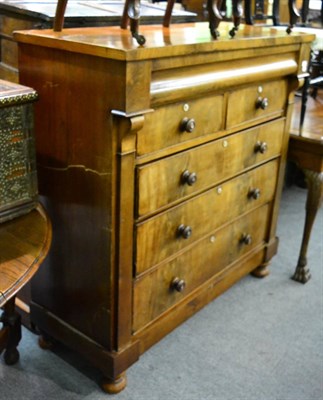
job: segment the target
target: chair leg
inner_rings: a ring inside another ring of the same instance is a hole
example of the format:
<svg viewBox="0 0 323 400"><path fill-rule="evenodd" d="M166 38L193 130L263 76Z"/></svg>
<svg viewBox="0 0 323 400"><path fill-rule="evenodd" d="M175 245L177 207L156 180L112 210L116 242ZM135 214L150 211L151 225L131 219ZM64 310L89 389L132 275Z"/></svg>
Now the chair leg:
<svg viewBox="0 0 323 400"><path fill-rule="evenodd" d="M12 365L16 363L19 359L19 353L17 349L19 343L21 339L21 316L16 312L15 307L15 297L13 297L5 304L3 313L2 313L0 321L3 323L3 331L7 332L6 337L7 339L3 349L5 349L4 356L5 363L8 365Z"/></svg>
<svg viewBox="0 0 323 400"><path fill-rule="evenodd" d="M302 134L306 110L307 106L308 94L310 79L309 77L306 77L305 80L302 90L301 110L300 115L300 123L299 128L300 134Z"/></svg>

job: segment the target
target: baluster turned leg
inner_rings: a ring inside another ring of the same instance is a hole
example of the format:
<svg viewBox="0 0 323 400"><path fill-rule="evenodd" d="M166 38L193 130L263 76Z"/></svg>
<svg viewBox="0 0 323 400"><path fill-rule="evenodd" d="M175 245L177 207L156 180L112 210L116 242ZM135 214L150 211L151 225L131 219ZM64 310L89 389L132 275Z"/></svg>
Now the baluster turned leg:
<svg viewBox="0 0 323 400"><path fill-rule="evenodd" d="M19 353L17 347L21 339L21 318L19 314L15 310L15 297L13 297L5 304L3 313L2 313L0 321L3 323L3 329L6 333L6 341L4 345L5 352L4 355L4 359L7 365L12 365L16 363L19 359Z"/></svg>
<svg viewBox="0 0 323 400"><path fill-rule="evenodd" d="M307 255L308 245L313 224L318 210L321 204L323 195L323 173L319 173L312 171L304 169L305 174L308 186L308 192L306 206L306 212L305 223L301 247L297 266L294 274L292 277L293 280L303 283L306 283L310 279L311 275L309 269L307 265Z"/></svg>

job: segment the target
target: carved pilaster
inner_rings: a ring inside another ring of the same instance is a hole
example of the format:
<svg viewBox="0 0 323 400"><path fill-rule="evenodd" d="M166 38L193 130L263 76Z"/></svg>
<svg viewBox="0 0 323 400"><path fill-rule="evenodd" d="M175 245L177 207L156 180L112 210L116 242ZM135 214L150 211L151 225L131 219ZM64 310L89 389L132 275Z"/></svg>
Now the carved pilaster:
<svg viewBox="0 0 323 400"><path fill-rule="evenodd" d="M131 334L132 286L133 262L133 240L134 218L135 175L136 145L136 135L138 130L142 129L145 119L144 114L136 114L131 116L118 114L114 112L114 125L118 139L117 180L116 178L117 190L117 196L116 231L115 247L116 249L116 285L118 285L118 302L116 308L118 338L115 351L119 351L130 344L131 338Z"/></svg>

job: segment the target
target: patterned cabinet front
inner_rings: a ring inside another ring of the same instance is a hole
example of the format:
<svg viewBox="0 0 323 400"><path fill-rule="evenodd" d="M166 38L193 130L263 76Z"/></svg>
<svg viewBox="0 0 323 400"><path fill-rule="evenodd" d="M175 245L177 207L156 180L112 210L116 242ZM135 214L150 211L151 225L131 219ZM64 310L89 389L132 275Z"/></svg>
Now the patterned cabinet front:
<svg viewBox="0 0 323 400"><path fill-rule="evenodd" d="M35 150L33 123L33 103L37 98L37 94L33 89L5 81L0 79L0 222L14 218L29 211L35 207L38 195L37 184Z"/></svg>

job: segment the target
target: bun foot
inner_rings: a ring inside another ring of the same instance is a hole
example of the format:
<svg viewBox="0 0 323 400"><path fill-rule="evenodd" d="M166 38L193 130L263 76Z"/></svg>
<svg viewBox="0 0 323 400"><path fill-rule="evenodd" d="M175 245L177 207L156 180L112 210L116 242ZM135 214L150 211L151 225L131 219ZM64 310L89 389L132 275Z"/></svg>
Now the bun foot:
<svg viewBox="0 0 323 400"><path fill-rule="evenodd" d="M127 382L126 374L125 372L121 374L114 380L106 377L102 380L101 386L104 392L111 394L115 394L118 393L123 390L126 386Z"/></svg>
<svg viewBox="0 0 323 400"><path fill-rule="evenodd" d="M269 275L270 273L268 266L269 265L261 265L251 272L251 275L258 278L263 278Z"/></svg>
<svg viewBox="0 0 323 400"><path fill-rule="evenodd" d="M45 350L49 350L53 347L53 343L50 339L49 337L42 335L38 337L38 344L41 349Z"/></svg>

